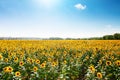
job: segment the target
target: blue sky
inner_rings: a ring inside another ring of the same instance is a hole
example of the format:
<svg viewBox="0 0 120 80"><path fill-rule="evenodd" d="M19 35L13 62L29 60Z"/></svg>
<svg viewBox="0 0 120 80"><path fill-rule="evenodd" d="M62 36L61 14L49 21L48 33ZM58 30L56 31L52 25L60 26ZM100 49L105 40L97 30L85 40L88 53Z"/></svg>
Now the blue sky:
<svg viewBox="0 0 120 80"><path fill-rule="evenodd" d="M53 37L60 37L64 38L69 37L75 38L92 37L97 37L102 36L108 34L113 34L117 32L120 32L120 0L0 0L0 37L40 37L44 38Z"/></svg>

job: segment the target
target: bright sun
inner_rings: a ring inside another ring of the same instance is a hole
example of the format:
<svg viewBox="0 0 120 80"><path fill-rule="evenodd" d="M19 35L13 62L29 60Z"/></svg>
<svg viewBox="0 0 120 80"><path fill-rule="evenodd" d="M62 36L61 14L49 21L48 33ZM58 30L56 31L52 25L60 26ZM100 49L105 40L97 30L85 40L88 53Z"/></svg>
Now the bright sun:
<svg viewBox="0 0 120 80"><path fill-rule="evenodd" d="M38 4L47 8L49 8L55 6L57 4L58 0L35 0L37 3Z"/></svg>

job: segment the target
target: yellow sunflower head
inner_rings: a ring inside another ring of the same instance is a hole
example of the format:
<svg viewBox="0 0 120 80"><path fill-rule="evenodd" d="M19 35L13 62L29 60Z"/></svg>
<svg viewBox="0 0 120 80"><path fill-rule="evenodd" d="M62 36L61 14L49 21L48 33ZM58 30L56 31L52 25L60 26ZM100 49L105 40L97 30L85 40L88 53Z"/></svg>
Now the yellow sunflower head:
<svg viewBox="0 0 120 80"><path fill-rule="evenodd" d="M12 70L14 69L10 66L8 66L9 73L10 72L14 71Z"/></svg>
<svg viewBox="0 0 120 80"><path fill-rule="evenodd" d="M21 60L19 63L19 66L23 66L24 64L23 60L22 62Z"/></svg>
<svg viewBox="0 0 120 80"><path fill-rule="evenodd" d="M106 61L106 65L108 66L112 64L111 61Z"/></svg>
<svg viewBox="0 0 120 80"><path fill-rule="evenodd" d="M18 57L15 57L14 60L14 62L18 62Z"/></svg>
<svg viewBox="0 0 120 80"><path fill-rule="evenodd" d="M120 60L118 60L114 63L118 66L120 66Z"/></svg>
<svg viewBox="0 0 120 80"><path fill-rule="evenodd" d="M3 57L0 53L0 61Z"/></svg>
<svg viewBox="0 0 120 80"><path fill-rule="evenodd" d="M96 72L95 71L95 68L92 64L89 68L92 73Z"/></svg>
<svg viewBox="0 0 120 80"><path fill-rule="evenodd" d="M39 64L40 62L40 60L38 59L34 61L36 62L35 63Z"/></svg>
<svg viewBox="0 0 120 80"><path fill-rule="evenodd" d="M98 72L97 74L97 78L101 79L102 77L102 73Z"/></svg>
<svg viewBox="0 0 120 80"><path fill-rule="evenodd" d="M55 61L54 63L53 61L51 64L52 67L55 67L56 65Z"/></svg>
<svg viewBox="0 0 120 80"><path fill-rule="evenodd" d="M46 64L47 63L43 63L40 65L41 68L45 68Z"/></svg>
<svg viewBox="0 0 120 80"><path fill-rule="evenodd" d="M68 61L64 60L64 64L68 63L66 62Z"/></svg>
<svg viewBox="0 0 120 80"><path fill-rule="evenodd" d="M18 77L22 74L18 71L16 73L15 71L15 76Z"/></svg>
<svg viewBox="0 0 120 80"><path fill-rule="evenodd" d="M39 69L35 66L33 68L34 73L35 72Z"/></svg>
<svg viewBox="0 0 120 80"><path fill-rule="evenodd" d="M8 62L8 58L6 58L5 57L4 62Z"/></svg>
<svg viewBox="0 0 120 80"><path fill-rule="evenodd" d="M3 70L5 73L9 72L8 67L4 67Z"/></svg>

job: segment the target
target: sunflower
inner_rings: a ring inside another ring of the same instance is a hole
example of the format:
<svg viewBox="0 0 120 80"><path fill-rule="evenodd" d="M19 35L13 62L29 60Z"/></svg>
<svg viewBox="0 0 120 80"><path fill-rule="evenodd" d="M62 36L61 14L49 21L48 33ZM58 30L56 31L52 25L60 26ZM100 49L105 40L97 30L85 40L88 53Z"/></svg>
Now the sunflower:
<svg viewBox="0 0 120 80"><path fill-rule="evenodd" d="M92 64L89 68L92 73L96 72L95 71L95 69L93 65Z"/></svg>
<svg viewBox="0 0 120 80"><path fill-rule="evenodd" d="M43 62L40 66L41 68L45 68L46 64L44 63Z"/></svg>
<svg viewBox="0 0 120 80"><path fill-rule="evenodd" d="M14 69L10 66L3 68L3 71L6 73L12 72L13 70Z"/></svg>
<svg viewBox="0 0 120 80"><path fill-rule="evenodd" d="M34 61L36 62L35 63L39 64L40 62L40 60L38 59Z"/></svg>
<svg viewBox="0 0 120 80"><path fill-rule="evenodd" d="M55 61L54 63L53 61L51 64L52 67L55 67L56 65Z"/></svg>
<svg viewBox="0 0 120 80"><path fill-rule="evenodd" d="M97 75L97 76L100 80L102 77L102 73L98 72Z"/></svg>
<svg viewBox="0 0 120 80"><path fill-rule="evenodd" d="M0 61L3 57L0 53Z"/></svg>
<svg viewBox="0 0 120 80"><path fill-rule="evenodd" d="M89 56L85 56L87 57L84 59L88 60L89 58Z"/></svg>
<svg viewBox="0 0 120 80"><path fill-rule="evenodd" d="M23 60L22 62L21 60L19 63L19 66L23 66L24 64Z"/></svg>
<svg viewBox="0 0 120 80"><path fill-rule="evenodd" d="M8 58L6 58L5 57L4 62L8 62Z"/></svg>
<svg viewBox="0 0 120 80"><path fill-rule="evenodd" d="M18 77L22 74L18 71L16 73L15 71L15 76Z"/></svg>
<svg viewBox="0 0 120 80"><path fill-rule="evenodd" d="M14 62L18 62L18 57L16 57L15 59L14 57Z"/></svg>
<svg viewBox="0 0 120 80"><path fill-rule="evenodd" d="M106 61L106 65L108 66L111 65L111 61Z"/></svg>
<svg viewBox="0 0 120 80"><path fill-rule="evenodd" d="M48 58L48 62L52 61L51 60L51 58Z"/></svg>
<svg viewBox="0 0 120 80"><path fill-rule="evenodd" d="M68 61L64 60L64 64L68 63L66 62Z"/></svg>
<svg viewBox="0 0 120 80"><path fill-rule="evenodd" d="M10 66L8 66L9 73L10 72L14 71L12 70L14 69Z"/></svg>
<svg viewBox="0 0 120 80"><path fill-rule="evenodd" d="M34 59L30 59L29 62L32 63L34 62Z"/></svg>
<svg viewBox="0 0 120 80"><path fill-rule="evenodd" d="M9 72L8 67L4 67L3 70L5 73Z"/></svg>
<svg viewBox="0 0 120 80"><path fill-rule="evenodd" d="M35 72L39 69L35 66L33 68L34 73Z"/></svg>
<svg viewBox="0 0 120 80"><path fill-rule="evenodd" d="M114 63L118 66L120 66L120 60L118 60Z"/></svg>

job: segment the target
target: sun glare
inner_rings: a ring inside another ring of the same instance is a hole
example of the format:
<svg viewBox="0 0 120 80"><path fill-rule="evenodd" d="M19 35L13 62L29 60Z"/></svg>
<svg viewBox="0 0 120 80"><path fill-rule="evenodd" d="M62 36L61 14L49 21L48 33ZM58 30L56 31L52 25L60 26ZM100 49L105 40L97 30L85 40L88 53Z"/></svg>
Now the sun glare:
<svg viewBox="0 0 120 80"><path fill-rule="evenodd" d="M47 8L50 8L56 5L58 1L59 0L35 0L37 3L38 4L41 6L43 6Z"/></svg>

